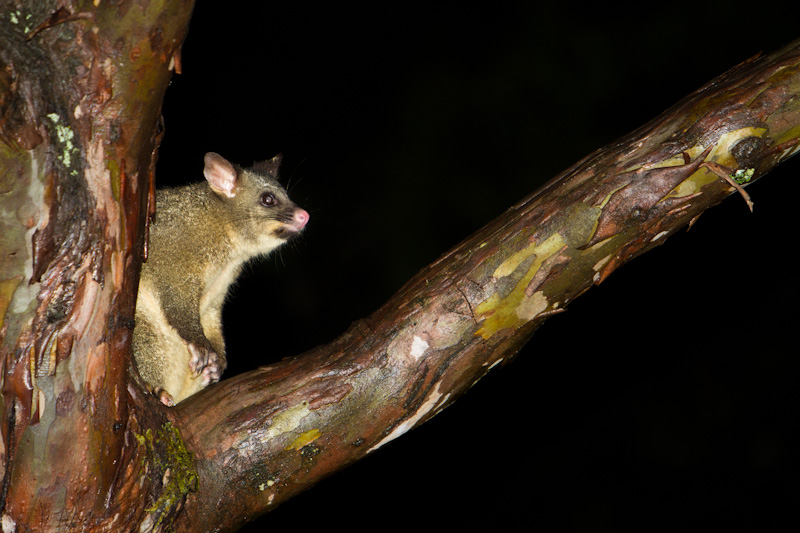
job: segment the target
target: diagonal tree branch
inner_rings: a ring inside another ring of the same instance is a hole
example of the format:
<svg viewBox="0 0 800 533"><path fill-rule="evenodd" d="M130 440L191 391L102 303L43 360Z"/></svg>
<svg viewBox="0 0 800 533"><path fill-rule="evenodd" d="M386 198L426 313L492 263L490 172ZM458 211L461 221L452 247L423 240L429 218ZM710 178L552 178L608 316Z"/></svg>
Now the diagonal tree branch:
<svg viewBox="0 0 800 533"><path fill-rule="evenodd" d="M359 459L440 412L494 366L516 354L540 324L633 257L652 249L729 194L743 195L738 185L752 182L798 151L800 134L800 41L771 54L748 60L704 86L643 127L580 161L423 270L385 305L330 344L275 365L226 380L188 400L169 413L196 455L201 490L190 498L179 525L188 531L223 516L222 529L236 527L248 517L267 511L335 471Z"/></svg>

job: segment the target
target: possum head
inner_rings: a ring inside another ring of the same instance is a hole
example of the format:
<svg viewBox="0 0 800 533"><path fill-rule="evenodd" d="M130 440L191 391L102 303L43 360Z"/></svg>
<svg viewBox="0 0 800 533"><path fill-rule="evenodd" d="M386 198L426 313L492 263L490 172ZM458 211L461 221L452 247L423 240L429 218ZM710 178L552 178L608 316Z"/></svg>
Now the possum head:
<svg viewBox="0 0 800 533"><path fill-rule="evenodd" d="M249 168L242 168L231 163L218 154L212 152L205 155L204 174L211 189L220 202L220 208L228 211L226 219L231 222L227 231L235 246L239 247L249 255L259 255L268 253L301 232L309 221L309 213L290 200L285 190L276 179L281 160L280 154L267 161L257 163Z"/></svg>

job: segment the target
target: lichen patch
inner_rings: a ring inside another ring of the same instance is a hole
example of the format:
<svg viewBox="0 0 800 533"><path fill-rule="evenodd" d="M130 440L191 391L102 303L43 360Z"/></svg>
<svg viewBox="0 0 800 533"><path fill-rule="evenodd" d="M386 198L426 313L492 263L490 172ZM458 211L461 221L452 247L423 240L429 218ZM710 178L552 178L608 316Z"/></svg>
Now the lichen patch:
<svg viewBox="0 0 800 533"><path fill-rule="evenodd" d="M535 296L536 292L530 296L526 293L531 282L545 262L556 254L563 250L565 243L560 233L556 233L532 248L528 247L525 252L529 255L535 254L535 258L531 263L527 271L517 283L513 290L502 299L496 292L476 307L475 312L478 319L484 318L484 322L476 334L488 340L495 332L508 328L515 328L529 320L528 316L532 317L544 310L533 311L540 308L543 295Z"/></svg>
<svg viewBox="0 0 800 533"><path fill-rule="evenodd" d="M310 413L309 405L306 401L289 408L275 416L266 433L266 438L271 439L278 436L295 430L300 424L303 418Z"/></svg>
<svg viewBox="0 0 800 533"><path fill-rule="evenodd" d="M513 254L500 264L494 271L493 276L496 280L507 276L513 273L518 267L526 259L535 253L538 244L534 242Z"/></svg>
<svg viewBox="0 0 800 533"><path fill-rule="evenodd" d="M315 428L308 431L304 432L300 435L289 445L284 450L301 450L305 446L311 443L317 439L321 436L320 430Z"/></svg>

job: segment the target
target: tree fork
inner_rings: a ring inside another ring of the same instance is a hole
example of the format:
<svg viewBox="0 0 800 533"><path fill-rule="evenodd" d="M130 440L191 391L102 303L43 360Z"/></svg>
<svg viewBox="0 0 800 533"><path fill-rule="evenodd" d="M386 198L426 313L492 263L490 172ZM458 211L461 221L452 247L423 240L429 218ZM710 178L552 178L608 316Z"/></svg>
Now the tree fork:
<svg viewBox="0 0 800 533"><path fill-rule="evenodd" d="M635 256L658 245L744 183L755 180L797 151L800 134L800 41L764 57L749 60L706 85L645 126L577 163L422 271L377 312L355 324L337 340L298 357L223 381L172 409L165 409L128 375L134 298L150 197L160 104L189 20L191 1L84 3L76 12L47 1L21 9L8 3L0 27L0 162L0 207L16 216L0 218L0 308L2 403L2 528L57 529L230 530L270 509L434 416L497 364L512 358L547 316L563 311L571 301Z"/></svg>

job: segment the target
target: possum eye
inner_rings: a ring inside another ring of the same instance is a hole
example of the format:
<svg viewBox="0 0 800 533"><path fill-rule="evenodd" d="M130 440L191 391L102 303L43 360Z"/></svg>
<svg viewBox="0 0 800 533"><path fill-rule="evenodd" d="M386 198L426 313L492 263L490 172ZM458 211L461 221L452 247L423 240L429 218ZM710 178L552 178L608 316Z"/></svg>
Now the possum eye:
<svg viewBox="0 0 800 533"><path fill-rule="evenodd" d="M261 195L260 200L261 204L266 207L273 207L277 205L277 201L274 195L270 192L266 192Z"/></svg>

